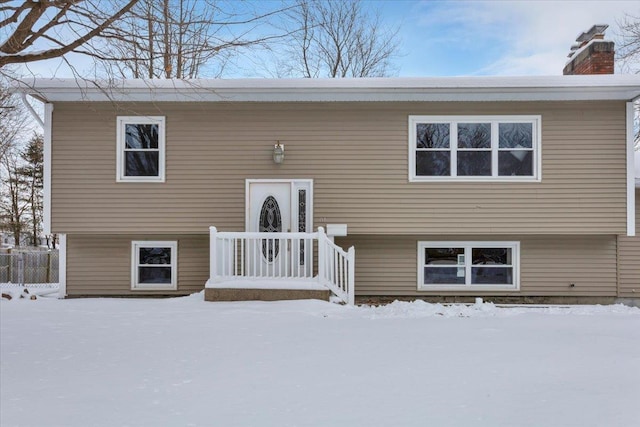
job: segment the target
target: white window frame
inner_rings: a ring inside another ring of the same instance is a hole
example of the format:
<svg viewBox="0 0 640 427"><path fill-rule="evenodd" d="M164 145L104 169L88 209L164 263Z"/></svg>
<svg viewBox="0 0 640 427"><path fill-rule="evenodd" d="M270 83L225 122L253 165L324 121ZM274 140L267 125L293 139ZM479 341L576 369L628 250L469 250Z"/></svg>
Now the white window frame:
<svg viewBox="0 0 640 427"><path fill-rule="evenodd" d="M420 291L520 291L520 242L516 241L419 241L417 245L417 263L418 267L417 288ZM505 285L498 284L492 285L478 285L471 284L472 252L472 248L510 248L512 252L513 284ZM464 248L464 265L458 268L465 268L465 284L447 285L443 284L433 285L424 285L424 268L425 264L424 253L424 248Z"/></svg>
<svg viewBox="0 0 640 427"><path fill-rule="evenodd" d="M441 116L419 115L409 115L409 155L408 159L409 169L409 182L434 182L438 181L465 182L541 182L541 115L453 115ZM457 123L491 123L492 176L457 176L457 151L474 151L469 149L458 149L457 136ZM499 149L499 136L498 127L500 123L532 123L533 176L498 176L498 152L512 149ZM441 123L450 125L450 147L446 149L434 149L434 151L443 151L450 152L451 176L425 176L416 174L417 125L422 123Z"/></svg>
<svg viewBox="0 0 640 427"><path fill-rule="evenodd" d="M165 160L166 156L165 139L165 116L117 116L117 137L116 182L152 182L156 183L165 182ZM125 127L127 124L158 125L158 149L159 155L158 176L125 176L126 168L125 166L126 156L124 155L126 146L125 141Z"/></svg>
<svg viewBox="0 0 640 427"><path fill-rule="evenodd" d="M177 280L178 276L177 272L178 264L178 241L132 241L131 266L131 290L177 290ZM138 271L138 267L140 267L139 258L139 248L153 248L156 247L167 248L171 248L171 264L162 264L165 266L171 266L171 283L165 284L145 284L139 283Z"/></svg>

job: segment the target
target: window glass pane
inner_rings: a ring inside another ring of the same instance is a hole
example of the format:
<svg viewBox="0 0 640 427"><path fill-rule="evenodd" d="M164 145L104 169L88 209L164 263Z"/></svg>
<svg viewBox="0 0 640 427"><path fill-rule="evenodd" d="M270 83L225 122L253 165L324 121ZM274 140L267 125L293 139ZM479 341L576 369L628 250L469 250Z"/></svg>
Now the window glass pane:
<svg viewBox="0 0 640 427"><path fill-rule="evenodd" d="M144 247L139 249L139 264L171 264L171 248L166 248L160 247L156 248Z"/></svg>
<svg viewBox="0 0 640 427"><path fill-rule="evenodd" d="M493 285L500 284L509 285L513 284L513 267L477 267L473 266L471 276L472 284L484 284Z"/></svg>
<svg viewBox="0 0 640 427"><path fill-rule="evenodd" d="M464 264L464 248L425 248L425 254L424 261L425 265L453 265Z"/></svg>
<svg viewBox="0 0 640 427"><path fill-rule="evenodd" d="M458 148L491 148L491 127L490 123L458 123Z"/></svg>
<svg viewBox="0 0 640 427"><path fill-rule="evenodd" d="M512 248L472 248L472 264L499 265L511 265L512 259Z"/></svg>
<svg viewBox="0 0 640 427"><path fill-rule="evenodd" d="M424 285L443 284L454 284L465 285L465 269L462 267L428 267L424 267Z"/></svg>
<svg viewBox="0 0 640 427"><path fill-rule="evenodd" d="M421 176L451 176L450 161L450 157L451 153L447 151L416 151L416 175Z"/></svg>
<svg viewBox="0 0 640 427"><path fill-rule="evenodd" d="M171 284L171 267L138 267L138 280L140 284Z"/></svg>
<svg viewBox="0 0 640 427"><path fill-rule="evenodd" d="M499 123L499 148L532 148L532 123Z"/></svg>
<svg viewBox="0 0 640 427"><path fill-rule="evenodd" d="M491 176L491 151L458 151L457 156L457 172L458 176Z"/></svg>
<svg viewBox="0 0 640 427"><path fill-rule="evenodd" d="M125 136L126 148L131 149L158 149L158 124L125 124Z"/></svg>
<svg viewBox="0 0 640 427"><path fill-rule="evenodd" d="M417 130L416 138L417 148L450 148L450 125L446 123L442 124L438 123L421 123L417 125L416 132Z"/></svg>
<svg viewBox="0 0 640 427"><path fill-rule="evenodd" d="M498 174L501 176L533 176L533 152L529 150L511 150L507 151L500 151L498 154Z"/></svg>
<svg viewBox="0 0 640 427"><path fill-rule="evenodd" d="M159 151L125 151L125 171L126 169L125 176L158 176L159 164Z"/></svg>

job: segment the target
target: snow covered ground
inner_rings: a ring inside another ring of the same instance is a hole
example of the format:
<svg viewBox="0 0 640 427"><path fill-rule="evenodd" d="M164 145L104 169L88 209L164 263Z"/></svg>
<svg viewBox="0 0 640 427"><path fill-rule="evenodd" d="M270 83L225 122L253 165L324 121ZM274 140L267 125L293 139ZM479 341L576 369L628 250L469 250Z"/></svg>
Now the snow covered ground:
<svg viewBox="0 0 640 427"><path fill-rule="evenodd" d="M346 307L318 301L211 303L198 294L176 299L14 299L0 303L0 426L8 426L510 426L640 426L640 309L621 306L553 308L498 308L490 304L471 306L445 306L420 302L391 304L383 307Z"/></svg>

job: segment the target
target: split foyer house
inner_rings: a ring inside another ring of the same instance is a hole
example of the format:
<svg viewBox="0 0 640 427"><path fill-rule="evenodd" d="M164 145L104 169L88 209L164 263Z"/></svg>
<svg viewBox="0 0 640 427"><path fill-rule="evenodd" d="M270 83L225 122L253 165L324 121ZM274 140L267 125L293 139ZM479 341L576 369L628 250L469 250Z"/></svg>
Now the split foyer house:
<svg viewBox="0 0 640 427"><path fill-rule="evenodd" d="M640 215L635 203L640 191L634 176L633 103L640 95L640 75L568 75L548 77L500 77L198 80L194 81L120 81L104 87L73 80L38 80L18 90L45 102L46 230L60 235L64 266L62 293L66 296L187 294L207 288L207 299L304 297L334 294L349 302L355 297L484 298L509 301L607 302L640 300L640 238L635 234Z"/></svg>

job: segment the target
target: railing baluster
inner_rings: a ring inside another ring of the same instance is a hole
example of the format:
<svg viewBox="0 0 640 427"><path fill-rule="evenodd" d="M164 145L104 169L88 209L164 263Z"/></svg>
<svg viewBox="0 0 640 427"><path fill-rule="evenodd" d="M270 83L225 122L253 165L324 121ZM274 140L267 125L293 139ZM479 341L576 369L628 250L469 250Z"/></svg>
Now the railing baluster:
<svg viewBox="0 0 640 427"><path fill-rule="evenodd" d="M257 277L258 272L257 255L257 247L256 238L252 239L252 251L253 253L251 261L252 265L252 277Z"/></svg>
<svg viewBox="0 0 640 427"><path fill-rule="evenodd" d="M241 273L240 274L241 277L245 275L245 258L244 254L245 246L245 241L244 239L240 239L240 249L241 247L240 254L241 259L240 262L241 262L240 269Z"/></svg>
<svg viewBox="0 0 640 427"><path fill-rule="evenodd" d="M314 233L302 233L218 232L215 227L210 227L210 280L217 281L243 278L288 280L297 279L313 279L315 270L317 273L316 280L327 286L339 297L348 303L353 304L354 294L354 251L351 247L348 252L337 246L327 237L322 226ZM317 270L313 266L317 257Z"/></svg>
<svg viewBox="0 0 640 427"><path fill-rule="evenodd" d="M225 246L226 238L222 238L224 239L221 239L221 251L220 255L221 259L221 264L220 268L221 272L221 276L226 279L226 267L225 258L226 248Z"/></svg>

